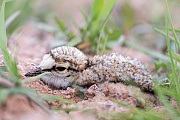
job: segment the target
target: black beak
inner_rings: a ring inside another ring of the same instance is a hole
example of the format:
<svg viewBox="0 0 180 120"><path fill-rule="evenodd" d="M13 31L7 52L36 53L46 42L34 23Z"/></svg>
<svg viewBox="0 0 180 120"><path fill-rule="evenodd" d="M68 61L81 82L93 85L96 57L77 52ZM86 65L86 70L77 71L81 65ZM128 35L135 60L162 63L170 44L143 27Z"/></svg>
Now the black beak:
<svg viewBox="0 0 180 120"><path fill-rule="evenodd" d="M35 70L28 72L24 75L27 77L31 77L36 76L44 72L42 70L40 67L37 67Z"/></svg>

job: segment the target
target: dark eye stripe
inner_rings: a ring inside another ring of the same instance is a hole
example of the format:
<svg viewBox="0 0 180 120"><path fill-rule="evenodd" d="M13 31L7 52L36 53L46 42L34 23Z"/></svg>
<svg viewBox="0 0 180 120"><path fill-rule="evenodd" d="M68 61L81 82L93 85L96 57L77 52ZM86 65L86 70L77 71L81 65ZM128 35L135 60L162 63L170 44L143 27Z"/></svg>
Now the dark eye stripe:
<svg viewBox="0 0 180 120"><path fill-rule="evenodd" d="M68 67L69 68L63 67L59 67L53 66L50 71L52 70L57 71L63 71L67 69L68 70L75 71L73 72L78 72L78 70Z"/></svg>
<svg viewBox="0 0 180 120"><path fill-rule="evenodd" d="M63 71L67 69L68 68L62 67L56 67L56 70L61 71Z"/></svg>

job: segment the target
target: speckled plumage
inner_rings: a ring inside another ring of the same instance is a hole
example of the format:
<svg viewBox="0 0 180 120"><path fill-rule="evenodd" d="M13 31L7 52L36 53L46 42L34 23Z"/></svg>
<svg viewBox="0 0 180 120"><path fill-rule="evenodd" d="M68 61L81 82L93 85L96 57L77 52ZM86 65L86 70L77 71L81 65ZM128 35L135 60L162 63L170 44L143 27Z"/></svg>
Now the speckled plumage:
<svg viewBox="0 0 180 120"><path fill-rule="evenodd" d="M76 48L75 47L61 46L63 47L59 47L54 49L50 51L50 55L54 58L52 59L55 59L55 62L59 64L59 66L68 66L66 67L72 66L70 67L77 70L81 70L85 69L88 63L88 58L80 51Z"/></svg>
<svg viewBox="0 0 180 120"><path fill-rule="evenodd" d="M103 55L97 55L93 57L87 57L80 51L77 48L73 47L63 46L54 49L49 52L49 53L45 55L47 57L44 57L38 68L40 68L43 70L41 71L46 70L50 71L50 74L45 75L41 78L46 84L51 85L57 88L66 88L69 86L77 85L80 86L89 86L93 84L102 84L105 82L120 82L127 83L127 81L130 81L136 84L141 90L150 92L153 91L153 87L152 80L151 76L145 68L141 63L141 62L136 59L133 59L129 57L125 57L120 54L116 53L107 54ZM29 75L33 72L28 72L31 73L25 76L31 76Z"/></svg>
<svg viewBox="0 0 180 120"><path fill-rule="evenodd" d="M89 65L88 69L86 69L79 75L79 79L76 81L79 81L80 85L84 85L88 84L106 82L104 81L115 82L120 82L127 83L127 81L131 81L135 83L144 91L153 91L152 80L151 76L147 71L143 65L137 59L133 59L129 57L124 57L120 54L116 53L112 53L110 54L106 54L101 56L99 55L89 58Z"/></svg>

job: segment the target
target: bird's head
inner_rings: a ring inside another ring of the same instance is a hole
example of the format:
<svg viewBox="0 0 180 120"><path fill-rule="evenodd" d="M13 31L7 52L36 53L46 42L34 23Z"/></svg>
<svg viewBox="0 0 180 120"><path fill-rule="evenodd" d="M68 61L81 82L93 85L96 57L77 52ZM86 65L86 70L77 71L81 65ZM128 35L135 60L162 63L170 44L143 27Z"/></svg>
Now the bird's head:
<svg viewBox="0 0 180 120"><path fill-rule="evenodd" d="M66 88L72 84L75 79L77 79L77 76L78 72L79 72L86 68L88 61L87 57L80 51L77 48L65 46L64 46L53 49L49 53L45 54L41 62L37 68L31 71L26 73L25 76L30 77L38 75L45 72L49 72L49 73L42 76L41 80L45 83L51 86L53 86L57 88Z"/></svg>

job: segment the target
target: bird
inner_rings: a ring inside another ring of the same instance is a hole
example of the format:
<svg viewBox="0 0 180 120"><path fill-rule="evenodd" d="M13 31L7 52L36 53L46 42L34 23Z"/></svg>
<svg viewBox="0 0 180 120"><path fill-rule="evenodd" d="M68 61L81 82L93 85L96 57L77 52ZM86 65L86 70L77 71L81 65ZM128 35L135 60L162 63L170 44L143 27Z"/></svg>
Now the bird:
<svg viewBox="0 0 180 120"><path fill-rule="evenodd" d="M87 57L85 54L78 49L74 47L66 46L61 46L51 50L46 54L44 55L42 60L38 66L33 70L26 73L25 76L28 77L36 76L45 72L49 72L48 73L42 76L41 79L44 83L50 86L52 86L58 89L65 89L68 87L77 87L75 86L84 87L88 87L94 84L96 84L100 86L104 84L106 82L120 82L128 85L130 83L134 84L142 90L142 91L152 93L154 92L154 87L152 79L152 77L145 67L140 61L135 58L127 57L125 57L119 53L112 53Z"/></svg>

